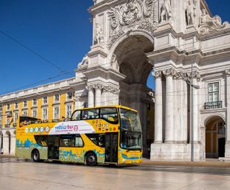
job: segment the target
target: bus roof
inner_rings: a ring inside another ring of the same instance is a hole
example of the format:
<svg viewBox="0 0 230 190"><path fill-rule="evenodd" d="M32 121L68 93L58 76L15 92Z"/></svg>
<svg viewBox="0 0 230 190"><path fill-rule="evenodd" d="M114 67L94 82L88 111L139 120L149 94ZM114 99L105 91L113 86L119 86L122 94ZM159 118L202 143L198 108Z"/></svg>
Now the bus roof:
<svg viewBox="0 0 230 190"><path fill-rule="evenodd" d="M110 107L115 108L121 108L129 110L136 112L138 111L136 110L125 106L119 105L109 105L105 106L91 107L87 108L77 109L75 110L85 110L97 108L107 108L109 107L112 108Z"/></svg>

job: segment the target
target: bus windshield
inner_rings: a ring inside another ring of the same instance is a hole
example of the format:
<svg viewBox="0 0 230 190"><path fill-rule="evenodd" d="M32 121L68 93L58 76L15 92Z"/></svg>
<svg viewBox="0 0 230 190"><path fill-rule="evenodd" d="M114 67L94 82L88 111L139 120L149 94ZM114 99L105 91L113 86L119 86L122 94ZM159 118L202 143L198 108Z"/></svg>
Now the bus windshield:
<svg viewBox="0 0 230 190"><path fill-rule="evenodd" d="M121 124L120 122L121 129L127 131L140 132L142 131L141 126L140 120L137 112L136 112L129 110L124 109L120 109L120 118Z"/></svg>
<svg viewBox="0 0 230 190"><path fill-rule="evenodd" d="M121 148L131 150L141 150L142 148L142 132L140 120L138 114L138 113L133 111L124 109L120 109L120 118L121 136L121 141L120 139L121 145L120 143Z"/></svg>

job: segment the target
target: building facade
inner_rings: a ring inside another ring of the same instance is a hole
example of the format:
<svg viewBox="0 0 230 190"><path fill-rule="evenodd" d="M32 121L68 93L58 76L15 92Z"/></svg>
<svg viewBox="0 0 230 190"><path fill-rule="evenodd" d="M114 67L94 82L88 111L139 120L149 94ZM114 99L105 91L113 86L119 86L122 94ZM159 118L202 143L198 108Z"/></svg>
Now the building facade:
<svg viewBox="0 0 230 190"><path fill-rule="evenodd" d="M189 160L191 156L191 148L194 144L194 160L202 160L210 157L215 158L222 157L226 159L230 158L230 64L230 27L228 22L223 22L219 16L212 16L205 0L94 0L94 5L88 9L92 13L93 33L93 43L90 50L76 69L76 77L67 83L74 89L75 97L74 103L76 108L116 104L121 104L139 110L143 132L144 155L151 149L151 160ZM155 94L147 87L146 83L150 73L155 79ZM154 118L149 115L149 109L154 103L155 117L154 129L148 119ZM7 95L0 98L3 103L2 112L4 116L6 110L5 106L12 95Z"/></svg>
<svg viewBox="0 0 230 190"><path fill-rule="evenodd" d="M19 116L28 116L38 118L45 122L52 121L59 121L70 118L71 115L75 108L75 89L70 85L75 79L68 79L66 80L60 81L53 83L24 90L4 95L0 97L0 120L1 124L0 147L4 154L13 155L15 154L15 144L16 128L17 120Z"/></svg>

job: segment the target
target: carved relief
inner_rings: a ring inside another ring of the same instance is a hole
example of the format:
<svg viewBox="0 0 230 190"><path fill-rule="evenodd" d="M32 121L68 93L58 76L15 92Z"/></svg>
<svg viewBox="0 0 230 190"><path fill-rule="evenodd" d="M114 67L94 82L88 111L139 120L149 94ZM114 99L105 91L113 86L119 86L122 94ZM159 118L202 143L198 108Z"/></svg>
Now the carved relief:
<svg viewBox="0 0 230 190"><path fill-rule="evenodd" d="M89 61L87 55L86 58L85 56L80 64L79 62L78 68L80 69L87 68L89 64Z"/></svg>
<svg viewBox="0 0 230 190"><path fill-rule="evenodd" d="M94 87L91 83L91 85L87 85L86 88L86 90L90 91L94 89Z"/></svg>
<svg viewBox="0 0 230 190"><path fill-rule="evenodd" d="M94 41L94 45L103 43L104 42L104 38L103 31L100 25L101 24L96 23L95 28L95 34Z"/></svg>
<svg viewBox="0 0 230 190"><path fill-rule="evenodd" d="M199 30L202 35L208 34L214 32L224 30L230 28L230 26L228 22L224 22L222 25L222 21L220 17L219 16L215 16L212 18L208 15L205 9L202 10L202 14L201 16Z"/></svg>
<svg viewBox="0 0 230 190"><path fill-rule="evenodd" d="M170 0L164 0L164 1L161 6L161 10L160 17L161 17L160 21L161 23L167 21L169 21L172 16L171 9L171 5Z"/></svg>
<svg viewBox="0 0 230 190"><path fill-rule="evenodd" d="M177 73L176 72L174 69L170 68L171 69L167 69L163 71L163 73L166 77L169 76L173 76Z"/></svg>
<svg viewBox="0 0 230 190"><path fill-rule="evenodd" d="M188 73L187 75L190 80L191 78L191 77L198 80L199 81L201 77L200 73L197 71L193 71L193 73Z"/></svg>
<svg viewBox="0 0 230 190"><path fill-rule="evenodd" d="M156 78L160 78L162 76L162 72L160 71L153 71L152 74L153 77Z"/></svg>
<svg viewBox="0 0 230 190"><path fill-rule="evenodd" d="M114 94L119 94L120 93L120 89L112 86L105 86L103 89L103 91L108 92L110 92Z"/></svg>
<svg viewBox="0 0 230 190"><path fill-rule="evenodd" d="M174 76L174 79L178 79L176 80L180 79L184 79L185 76L183 72L176 72Z"/></svg>
<svg viewBox="0 0 230 190"><path fill-rule="evenodd" d="M118 62L117 57L114 53L112 56L111 63L111 67L116 70L119 70L119 66Z"/></svg>
<svg viewBox="0 0 230 190"><path fill-rule="evenodd" d="M189 0L186 8L186 13L185 11L187 25L193 25L195 20L196 14L196 0L195 2L191 2L191 0Z"/></svg>
<svg viewBox="0 0 230 190"><path fill-rule="evenodd" d="M94 89L99 89L99 90L103 89L103 85L99 83L97 84L95 84L93 85Z"/></svg>
<svg viewBox="0 0 230 190"><path fill-rule="evenodd" d="M110 8L109 12L108 12L110 20L110 35L108 44L108 48L110 49L113 43L122 35L129 32L134 29L141 29L151 33L156 29L157 22L158 22L157 18L157 14L154 13L157 11L157 0L127 0L126 4L118 5L116 7Z"/></svg>

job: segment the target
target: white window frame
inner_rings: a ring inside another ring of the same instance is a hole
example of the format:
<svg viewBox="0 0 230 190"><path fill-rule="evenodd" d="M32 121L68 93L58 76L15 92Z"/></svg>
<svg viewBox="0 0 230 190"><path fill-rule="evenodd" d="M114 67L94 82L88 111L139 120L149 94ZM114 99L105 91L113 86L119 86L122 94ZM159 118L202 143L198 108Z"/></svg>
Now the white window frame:
<svg viewBox="0 0 230 190"><path fill-rule="evenodd" d="M23 106L25 109L28 105L28 103L26 99L24 102L23 100Z"/></svg>
<svg viewBox="0 0 230 190"><path fill-rule="evenodd" d="M66 100L73 100L73 92L72 91L68 91L66 94ZM69 98L69 93L71 93L71 98Z"/></svg>
<svg viewBox="0 0 230 190"><path fill-rule="evenodd" d="M219 87L218 100L219 101L221 101L222 97L221 96L221 84L220 80L209 80L211 81L207 81L206 89L207 87L206 91L207 95L206 96L206 102L209 102L209 85L211 84L218 83Z"/></svg>
<svg viewBox="0 0 230 190"><path fill-rule="evenodd" d="M6 125L10 125L11 119L11 118L6 116Z"/></svg>
<svg viewBox="0 0 230 190"><path fill-rule="evenodd" d="M10 104L7 104L6 106L6 110L10 110Z"/></svg>
<svg viewBox="0 0 230 190"><path fill-rule="evenodd" d="M16 124L17 122L18 116L19 118L19 113L17 112L14 113L13 123ZM17 117L16 118L16 116L17 116Z"/></svg>
<svg viewBox="0 0 230 190"><path fill-rule="evenodd" d="M28 116L28 110L24 110L22 115L24 116Z"/></svg>
<svg viewBox="0 0 230 190"><path fill-rule="evenodd" d="M46 104L44 105L48 104L48 96L44 96L43 99L43 104ZM46 98L46 103L45 101Z"/></svg>
<svg viewBox="0 0 230 190"><path fill-rule="evenodd" d="M32 117L36 118L37 116L37 109L32 109L32 115L31 113ZM34 116L34 112L36 112L36 116Z"/></svg>
<svg viewBox="0 0 230 190"><path fill-rule="evenodd" d="M37 99L35 97L33 100L33 106L37 106Z"/></svg>
<svg viewBox="0 0 230 190"><path fill-rule="evenodd" d="M44 108L42 108L42 120L48 120L48 108L46 107ZM44 117L45 115L44 114L44 110L46 110L46 117Z"/></svg>
<svg viewBox="0 0 230 190"><path fill-rule="evenodd" d="M73 112L73 105L71 104L66 104L66 118L70 118ZM69 112L68 107L71 106L71 113L68 117Z"/></svg>
<svg viewBox="0 0 230 190"><path fill-rule="evenodd" d="M60 100L60 94L55 94L54 97L54 102L59 102Z"/></svg>
<svg viewBox="0 0 230 190"><path fill-rule="evenodd" d="M53 109L53 119L59 119L60 117L60 107L58 106L54 106ZM58 111L57 115L56 113L56 108Z"/></svg>
<svg viewBox="0 0 230 190"><path fill-rule="evenodd" d="M18 109L19 106L17 101L16 103L15 101L14 108L17 109Z"/></svg>

